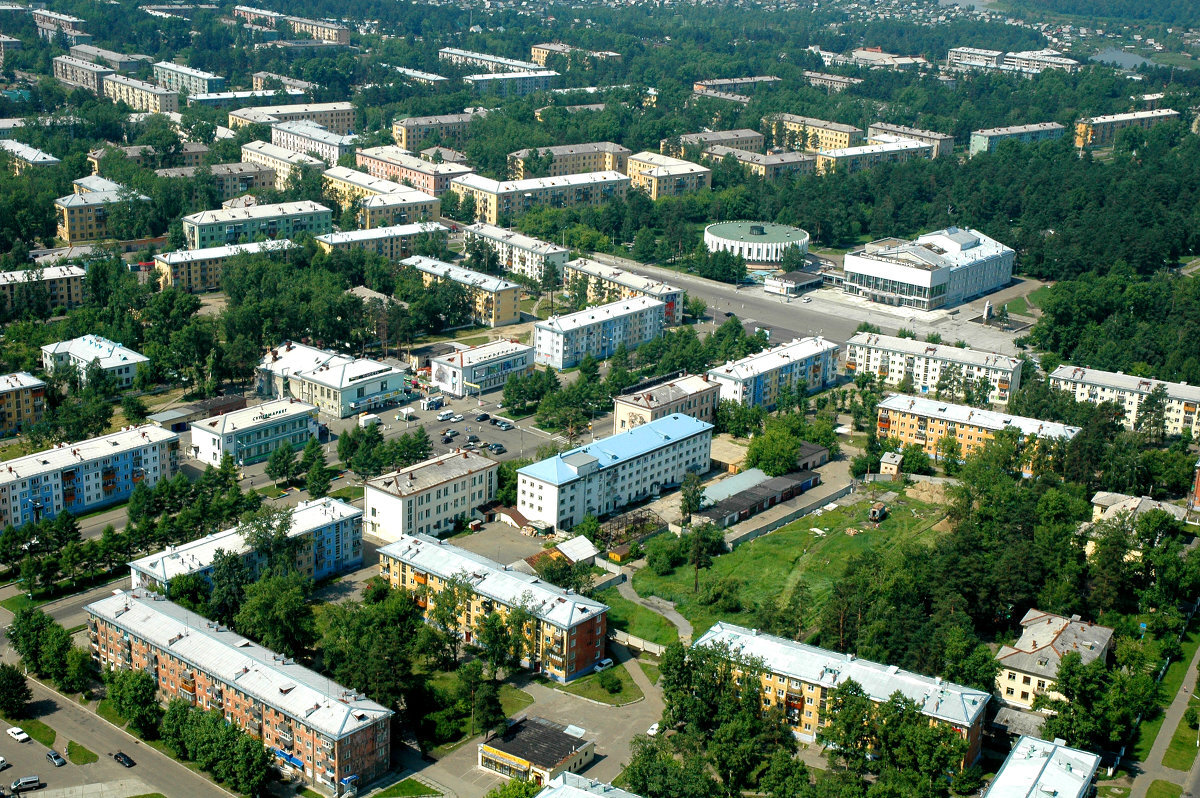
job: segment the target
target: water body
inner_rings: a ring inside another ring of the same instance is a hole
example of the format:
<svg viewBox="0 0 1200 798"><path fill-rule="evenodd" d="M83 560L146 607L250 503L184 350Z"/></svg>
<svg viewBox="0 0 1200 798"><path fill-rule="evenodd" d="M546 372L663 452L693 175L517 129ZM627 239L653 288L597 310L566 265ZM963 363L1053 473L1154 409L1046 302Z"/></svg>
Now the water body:
<svg viewBox="0 0 1200 798"><path fill-rule="evenodd" d="M1151 65L1152 61L1140 55L1113 47L1108 47L1091 56L1089 60L1097 62L1112 64L1125 68L1135 68L1140 65Z"/></svg>

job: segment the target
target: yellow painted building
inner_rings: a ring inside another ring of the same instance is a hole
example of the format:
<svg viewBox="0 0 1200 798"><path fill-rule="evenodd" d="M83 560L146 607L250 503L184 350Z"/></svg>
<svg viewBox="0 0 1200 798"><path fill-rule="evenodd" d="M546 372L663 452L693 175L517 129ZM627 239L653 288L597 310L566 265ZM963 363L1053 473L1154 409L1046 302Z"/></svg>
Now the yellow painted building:
<svg viewBox="0 0 1200 798"><path fill-rule="evenodd" d="M642 190L653 200L670 196L679 196L688 192L711 188L711 170L692 162L649 151L644 151L628 157L627 172L632 187Z"/></svg>
<svg viewBox="0 0 1200 798"><path fill-rule="evenodd" d="M498 277L477 272L424 256L414 256L401 261L405 265L412 266L422 273L424 285L429 286L441 280L450 280L464 287L473 306L473 315L475 322L490 327L496 327L520 322L520 286Z"/></svg>
<svg viewBox="0 0 1200 798"><path fill-rule="evenodd" d="M476 211L475 219L493 225L499 224L501 218L510 220L535 207L570 207L603 205L613 199L624 199L631 181L627 176L615 171L604 171L524 180L498 181L475 174L453 179L450 189L458 195L460 202L467 197L473 197Z"/></svg>
<svg viewBox="0 0 1200 798"><path fill-rule="evenodd" d="M1123 130L1134 127L1147 129L1163 122L1178 119L1180 115L1177 111L1160 107L1159 109L1100 116L1082 119L1075 126L1075 147L1080 148L1104 146L1113 144L1118 134Z"/></svg>
<svg viewBox="0 0 1200 798"><path fill-rule="evenodd" d="M336 251L347 251L357 249L364 249L391 260L399 260L412 256L415 244L425 236L438 236L444 239L449 230L437 222L424 222L333 233L316 237L315 241L319 249L327 254Z"/></svg>
<svg viewBox="0 0 1200 798"><path fill-rule="evenodd" d="M26 372L17 372L0 376L0 433L6 436L18 433L27 427L42 420L44 409L46 383Z"/></svg>
<svg viewBox="0 0 1200 798"><path fill-rule="evenodd" d="M0 273L0 305L6 310L11 310L15 304L23 301L22 286L30 286L31 291L44 291L51 307L63 306L69 308L80 305L83 301L86 270L80 266L68 265L66 266L48 266Z"/></svg>
<svg viewBox="0 0 1200 798"><path fill-rule="evenodd" d="M763 118L763 124L771 133L776 144L791 149L814 151L840 149L856 146L863 143L864 135L862 130L854 126L808 117L784 113L780 113Z"/></svg>
<svg viewBox="0 0 1200 798"><path fill-rule="evenodd" d="M508 154L508 167L510 179L519 180L528 178L527 162L531 156L539 158L552 157L548 172L549 177L607 171L626 172L628 158L633 151L612 142L592 142L581 144L522 149Z"/></svg>
<svg viewBox="0 0 1200 798"><path fill-rule="evenodd" d="M110 209L115 205L129 199L149 202L149 197L132 193L127 194L122 190L109 190L84 193L74 193L55 200L55 211L57 219L57 237L68 245L73 246L79 243L102 240L110 237L108 226Z"/></svg>
<svg viewBox="0 0 1200 798"><path fill-rule="evenodd" d="M223 271L228 261L240 254L268 254L283 253L295 246L287 238L274 240L236 244L192 250L181 250L154 255L154 263L161 289L172 287L191 293L220 290Z"/></svg>
<svg viewBox="0 0 1200 798"><path fill-rule="evenodd" d="M472 120L485 114L482 111L468 113L418 117L411 117L395 120L392 128L393 138L398 146L414 152L418 145L427 138L437 135L445 144L451 141L461 143L465 138Z"/></svg>

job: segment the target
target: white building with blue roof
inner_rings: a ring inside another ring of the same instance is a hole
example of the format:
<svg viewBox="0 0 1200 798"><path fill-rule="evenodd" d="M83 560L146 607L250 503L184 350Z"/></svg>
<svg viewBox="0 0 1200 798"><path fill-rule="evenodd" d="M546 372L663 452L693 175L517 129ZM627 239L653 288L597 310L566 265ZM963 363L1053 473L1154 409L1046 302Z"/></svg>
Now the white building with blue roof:
<svg viewBox="0 0 1200 798"><path fill-rule="evenodd" d="M685 415L674 414L518 469L518 511L528 520L541 522L561 530L570 529L588 515L603 516L631 503L656 494L664 488L680 484L688 471L703 473L709 471L713 425Z"/></svg>

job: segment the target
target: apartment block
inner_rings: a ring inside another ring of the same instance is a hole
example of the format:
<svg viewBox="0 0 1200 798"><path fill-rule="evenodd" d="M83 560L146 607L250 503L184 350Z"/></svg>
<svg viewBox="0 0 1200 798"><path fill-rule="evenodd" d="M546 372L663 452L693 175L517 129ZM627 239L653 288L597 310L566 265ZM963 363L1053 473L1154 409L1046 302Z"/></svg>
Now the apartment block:
<svg viewBox="0 0 1200 798"><path fill-rule="evenodd" d="M851 376L861 373L874 375L885 384L895 386L907 381L912 387L912 391L921 395L937 393L939 382L952 379L962 383L986 379L991 387L989 399L992 403L1006 403L1011 395L1020 388L1022 361L1006 355L865 332L856 334L847 342L845 372Z"/></svg>
<svg viewBox="0 0 1200 798"><path fill-rule="evenodd" d="M840 92L862 83L863 79L827 73L806 70L802 73L806 82L815 87L827 89L831 92Z"/></svg>
<svg viewBox="0 0 1200 798"><path fill-rule="evenodd" d="M877 431L880 438L896 438L904 445L919 444L931 458L939 458L938 443L943 436L957 439L964 458L988 445L1000 430L1015 429L1023 440L1036 436L1038 442L1061 440L1068 441L1079 432L1079 428L1062 424L948 403L926 398L895 394L880 402L877 408ZM1034 455L1030 451L1027 461Z"/></svg>
<svg viewBox="0 0 1200 798"><path fill-rule="evenodd" d="M409 81L417 84L429 86L435 86L443 83L448 79L443 76L431 73L399 66L392 66L393 69Z"/></svg>
<svg viewBox="0 0 1200 798"><path fill-rule="evenodd" d="M1064 655L1073 652L1078 654L1084 666L1099 659L1103 663L1114 648L1114 629L1081 620L1079 615L1068 617L1030 608L1021 619L1022 634L1014 645L1002 645L996 655L1000 668L996 677L996 693L1005 704L1023 710L1032 710L1037 696L1044 694L1051 700L1068 700L1054 689L1059 666Z"/></svg>
<svg viewBox="0 0 1200 798"><path fill-rule="evenodd" d="M305 97L305 92L297 89L288 88L276 90L246 91L230 91L196 94L188 96L186 102L187 107L200 106L217 108L244 107L249 102L271 104L292 104Z"/></svg>
<svg viewBox="0 0 1200 798"><path fill-rule="evenodd" d="M773 410L777 404L780 388L785 385L798 392L803 382L810 394L835 384L837 377L838 345L819 336L796 339L735 361L729 361L708 371L708 379L720 385L720 399L732 401L748 406Z"/></svg>
<svg viewBox="0 0 1200 798"><path fill-rule="evenodd" d="M518 511L527 519L561 530L568 530L583 520L586 515L604 516L627 505L656 495L667 487L680 484L688 473L706 474L711 464L712 424L682 414L672 414L518 469Z"/></svg>
<svg viewBox="0 0 1200 798"><path fill-rule="evenodd" d="M319 411L335 418L347 418L358 413L367 412L388 404L404 394L404 372L385 363L365 358L357 358L288 341L268 351L258 368L256 387L258 394L265 397L291 397L317 407Z"/></svg>
<svg viewBox="0 0 1200 798"><path fill-rule="evenodd" d="M1092 117L1080 120L1075 127L1075 147L1080 148L1105 146L1113 144L1121 131L1131 128L1148 129L1160 123L1179 119L1181 115L1177 111L1165 108Z"/></svg>
<svg viewBox="0 0 1200 798"><path fill-rule="evenodd" d="M86 270L78 266L47 266L0 273L0 307L7 311L21 306L32 297L44 294L51 308L63 307L68 308L77 306L83 302Z"/></svg>
<svg viewBox="0 0 1200 798"><path fill-rule="evenodd" d="M478 453L464 450L450 452L368 480L365 485L364 506L365 532L390 543L402 540L405 535L439 535L453 530L458 522L472 520L477 509L493 500L496 492L498 463Z"/></svg>
<svg viewBox="0 0 1200 798"><path fill-rule="evenodd" d="M1061 138L1065 131L1064 126L1056 122L1011 126L978 130L971 133L968 152L970 157L986 152L993 152L1003 141L1015 141L1025 144Z"/></svg>
<svg viewBox="0 0 1200 798"><path fill-rule="evenodd" d="M1015 257L1015 251L975 230L951 227L920 236L913 242L890 238L869 243L861 249L846 253L843 262L845 276L843 292L892 306L912 307L924 310L953 306L1004 287L1011 281Z"/></svg>
<svg viewBox="0 0 1200 798"><path fill-rule="evenodd" d="M1200 387L1181 383L1165 382L1118 372L1112 372L1062 364L1049 375L1048 383L1051 388L1068 392L1078 401L1085 401L1095 404L1111 401L1124 411L1122 422L1127 429L1134 429L1143 401L1160 386L1166 393L1164 415L1166 434L1177 437L1188 431L1195 437L1200 436L1197 407L1200 402Z"/></svg>
<svg viewBox="0 0 1200 798"><path fill-rule="evenodd" d="M274 188L276 184L276 174L274 169L260 163L242 162L214 164L206 168L216 186L218 198L223 202L250 192L265 189ZM193 181L201 167L176 167L154 170L157 176L165 178ZM190 188L195 188L193 183Z"/></svg>
<svg viewBox="0 0 1200 798"><path fill-rule="evenodd" d="M550 57L558 55L570 59L572 55L577 53L587 58L601 60L621 60L622 54L612 51L592 51L558 42L536 44L531 46L531 60L534 64L544 67Z"/></svg>
<svg viewBox="0 0 1200 798"><path fill-rule="evenodd" d="M294 152L306 153L321 159L330 166L335 166L341 157L353 152L358 139L356 135L340 135L332 132L317 124L306 121L283 121L272 126L272 144Z"/></svg>
<svg viewBox="0 0 1200 798"><path fill-rule="evenodd" d="M512 340L498 340L431 358L431 382L446 394L458 397L482 393L503 387L510 376L525 376L533 371L534 348Z"/></svg>
<svg viewBox="0 0 1200 798"><path fill-rule="evenodd" d="M57 237L70 246L85 242L102 240L111 237L108 229L109 209L113 206L126 201L149 201L148 197L129 191L123 187L119 190L95 191L84 193L75 193L56 199L54 204L57 218Z"/></svg>
<svg viewBox="0 0 1200 798"><path fill-rule="evenodd" d="M519 306L521 287L502 278L485 274L424 256L414 256L401 261L403 265L414 267L421 272L425 286L429 286L442 280L449 280L463 286L473 307L473 322L489 327L496 327L519 322L521 316Z"/></svg>
<svg viewBox="0 0 1200 798"><path fill-rule="evenodd" d="M759 88L771 88L781 83L781 79L775 76L766 75L740 78L712 79L695 82L693 91L699 93L738 93L753 92Z"/></svg>
<svg viewBox="0 0 1200 798"><path fill-rule="evenodd" d="M670 196L680 196L691 191L703 190L711 188L711 170L695 163L648 151L644 151L629 157L627 168L631 186L647 193L652 200Z"/></svg>
<svg viewBox="0 0 1200 798"><path fill-rule="evenodd" d="M145 671L155 677L161 700L183 699L201 710L218 710L234 726L261 740L276 764L325 796L345 795L348 787L365 786L389 773L392 711L335 682L159 596L136 590L111 595L86 607L91 652L101 669Z"/></svg>
<svg viewBox="0 0 1200 798"><path fill-rule="evenodd" d="M265 91L272 90L277 86L287 89L294 89L303 92L308 92L318 87L318 84L284 75L263 71L252 74L252 90L257 91Z"/></svg>
<svg viewBox="0 0 1200 798"><path fill-rule="evenodd" d="M462 79L477 95L493 95L501 97L522 97L540 91L552 89L560 76L558 72L551 70L540 70L528 72L498 73L484 73L468 75Z"/></svg>
<svg viewBox="0 0 1200 798"><path fill-rule="evenodd" d="M357 166L372 176L407 184L427 194L440 198L450 187L450 181L456 177L473 173L473 167L457 163L434 163L416 156L394 145L358 149L356 156Z"/></svg>
<svg viewBox="0 0 1200 798"><path fill-rule="evenodd" d="M103 63L119 72L137 71L143 62L152 61L151 56L139 54L125 54L87 44L78 44L70 48L69 53L71 57L96 63Z"/></svg>
<svg viewBox="0 0 1200 798"><path fill-rule="evenodd" d="M520 180L498 181L473 174L455 178L451 183L451 190L458 194L460 202L469 196L474 197L477 220L496 226L502 219L509 220L533 208L542 206L559 207L597 206L626 196L631 178L614 170L584 174Z"/></svg>
<svg viewBox="0 0 1200 798"><path fill-rule="evenodd" d="M983 794L983 798L1026 798L1032 795L1053 795L1059 798L1085 798L1095 791L1093 783L1101 761L1101 756L1090 752L1068 747L1059 739L1050 742L1029 736L1022 735Z"/></svg>
<svg viewBox="0 0 1200 798"><path fill-rule="evenodd" d="M562 271L564 286L573 291L575 282L586 282L586 301L590 304L605 304L621 300L645 296L662 302L664 306L664 325L679 325L683 321L685 290L652 278L645 277L585 258L580 258L566 263Z"/></svg>
<svg viewBox="0 0 1200 798"><path fill-rule="evenodd" d="M304 153L295 152L273 144L261 141L252 141L243 145L241 149L242 162L257 165L272 171L274 188L278 190L286 189L290 181L294 169L324 169L326 165L322 160Z"/></svg>
<svg viewBox="0 0 1200 798"><path fill-rule="evenodd" d="M234 8L234 16L245 20L249 23L269 28L276 28L278 23L283 22L294 34L304 34L317 41L330 42L337 44L350 44L350 31L345 26L334 22L304 18L246 6L239 5Z"/></svg>
<svg viewBox="0 0 1200 798"><path fill-rule="evenodd" d="M42 420L45 407L45 395L46 383L26 372L15 372L0 376L0 433L6 437L17 434Z"/></svg>
<svg viewBox="0 0 1200 798"><path fill-rule="evenodd" d="M875 137L880 143L837 149L820 151L817 155L816 172L822 174L836 171L844 173L852 173L887 163L903 163L914 159L932 157L933 146L917 140L880 134Z"/></svg>
<svg viewBox="0 0 1200 798"><path fill-rule="evenodd" d="M362 567L362 510L342 501L327 497L300 502L292 509L287 535L297 547L295 555L296 570L314 580L322 579ZM234 527L144 556L129 563L132 589L144 588L170 596L170 583L178 577L196 574L211 582L214 560L218 551L241 556L252 578L257 578L266 566L265 559L251 548L242 527Z"/></svg>
<svg viewBox="0 0 1200 798"><path fill-rule="evenodd" d="M456 48L446 47L439 50L439 59L457 66L464 66L470 68L481 68L490 73L500 73L535 72L541 70L541 66L535 63L506 58L485 53L464 50Z"/></svg>
<svg viewBox="0 0 1200 798"><path fill-rule="evenodd" d="M160 156L154 147L149 145L119 145L107 143L102 147L89 151L87 159L95 174L100 174L104 159L113 153L119 153L127 160L140 167L153 167L159 162ZM184 141L178 154L179 165L185 167L198 167L210 150L208 146L200 142Z"/></svg>
<svg viewBox="0 0 1200 798"><path fill-rule="evenodd" d="M610 357L622 343L628 351L662 335L665 317L664 303L646 296L640 296L560 316L554 316L534 324L535 362L558 369L573 367L589 355L598 360Z"/></svg>
<svg viewBox="0 0 1200 798"><path fill-rule="evenodd" d="M131 387L138 364L148 363L149 359L136 351L98 335L85 335L77 338L41 346L43 370L49 373L71 367L78 373L81 384L85 384L89 366L95 365L114 379L120 388Z"/></svg>
<svg viewBox="0 0 1200 798"><path fill-rule="evenodd" d="M45 9L31 8L30 13L35 25L38 36L44 40L53 42L58 40L60 36L66 40L68 47L92 41L92 35L82 31L83 19Z"/></svg>
<svg viewBox="0 0 1200 798"><path fill-rule="evenodd" d="M53 75L61 83L67 86L83 88L98 95L102 92L103 81L106 77L114 74L114 70L106 66L71 56L65 55L52 58Z"/></svg>
<svg viewBox="0 0 1200 798"><path fill-rule="evenodd" d="M395 120L392 129L393 137L397 145L406 150L415 151L420 143L432 136L437 136L444 142L454 142L461 143L465 138L472 120L484 116L487 111L480 109L474 111L458 114L404 118Z"/></svg>
<svg viewBox="0 0 1200 798"><path fill-rule="evenodd" d="M360 230L332 233L316 237L317 246L324 252L345 251L356 249L364 249L393 261L405 259L413 255L416 243L426 236L447 236L449 229L436 222L421 222L409 224L371 228Z"/></svg>
<svg viewBox="0 0 1200 798"><path fill-rule="evenodd" d="M203 463L219 467L225 455L229 455L237 465L249 465L267 460L278 447L287 446L296 451L303 449L309 441L318 435L317 407L292 399L277 399L253 406L207 418L191 424L192 456Z"/></svg>
<svg viewBox="0 0 1200 798"><path fill-rule="evenodd" d="M160 86L189 94L203 94L223 91L225 86L225 78L215 74L165 61L161 61L153 65L154 79Z"/></svg>
<svg viewBox="0 0 1200 798"><path fill-rule="evenodd" d="M594 142L590 143L523 149L508 154L508 169L510 178L519 180L531 177L531 160L535 159L541 163L550 158L546 176L555 177L564 175L606 171L626 172L628 159L632 151L620 145L609 142Z"/></svg>
<svg viewBox="0 0 1200 798"><path fill-rule="evenodd" d="M1064 56L1057 50L1047 49L1006 53L1007 52L968 47L955 47L948 51L947 66L954 71L988 71L1023 75L1027 77L1031 77L1047 69L1059 69L1070 73L1077 72L1081 66L1078 61Z"/></svg>
<svg viewBox="0 0 1200 798"><path fill-rule="evenodd" d="M243 254L258 255L268 254L280 256L296 246L288 239L279 239L229 245L191 250L179 250L155 255L154 264L161 290L171 287L191 293L220 290L223 271L231 259Z"/></svg>
<svg viewBox="0 0 1200 798"><path fill-rule="evenodd" d="M358 200L358 224L365 229L383 226L403 225L435 219L440 216L441 204L440 200L424 192L402 185L401 190L380 194L374 194Z"/></svg>
<svg viewBox="0 0 1200 798"><path fill-rule="evenodd" d="M330 102L260 106L243 108L230 112L228 116L228 126L233 129L252 124L260 124L273 125L280 122L291 121L309 121L320 125L338 135L345 135L353 132L356 126L356 109L352 102Z"/></svg>
<svg viewBox="0 0 1200 798"><path fill-rule="evenodd" d="M769 154L763 154L721 145L711 145L703 153L703 159L710 161L719 161L731 156L748 172L764 180L773 181L789 175L813 174L816 168L817 156L811 154L795 152L780 152Z"/></svg>
<svg viewBox="0 0 1200 798"><path fill-rule="evenodd" d="M0 68L4 65L7 53L22 49L23 44L20 39L10 36L0 34Z"/></svg>
<svg viewBox="0 0 1200 798"><path fill-rule="evenodd" d="M763 124L770 132L774 142L790 150L803 150L814 151L839 149L861 145L863 141L863 131L856 127L815 118L783 113L763 117Z"/></svg>
<svg viewBox="0 0 1200 798"><path fill-rule="evenodd" d="M119 74L106 75L103 84L103 94L116 102L123 102L135 111L150 113L172 113L179 110L179 95L177 91L163 88L151 83Z"/></svg>
<svg viewBox="0 0 1200 798"><path fill-rule="evenodd" d="M608 607L598 601L557 587L532 576L423 534L401 536L396 542L380 549L380 575L394 587L416 593L428 623L440 592L451 578L466 579L473 593L462 618L462 635L467 644L475 639L483 619L492 613L504 618L514 607L523 606L534 616L535 622L527 638L528 648L523 664L532 670L558 682L567 682L591 672L604 655Z"/></svg>
<svg viewBox="0 0 1200 798"><path fill-rule="evenodd" d="M880 122L869 125L867 133L867 144L873 144L884 143L895 138L900 138L916 140L932 147L931 158L948 157L952 155L954 144L954 137L950 135L928 130L924 130L901 125Z"/></svg>
<svg viewBox="0 0 1200 798"><path fill-rule="evenodd" d="M759 132L749 129L738 129L736 130L714 131L688 134L662 139L660 143L660 153L676 157L683 157L689 149L698 149L702 151L714 145L719 145L753 152L762 153L765 149L765 137Z"/></svg>
<svg viewBox="0 0 1200 798"><path fill-rule="evenodd" d="M496 253L502 268L541 283L548 268L552 268L556 276L553 282L558 283L570 253L566 248L509 230L484 223L477 223L464 228L464 235L468 246L477 241L482 242Z"/></svg>
<svg viewBox="0 0 1200 798"><path fill-rule="evenodd" d="M332 210L322 205L308 201L300 201L204 211L183 217L182 222L183 230L189 249L199 249L253 241L261 236L267 239L290 238L302 230L317 235L332 232Z"/></svg>
<svg viewBox="0 0 1200 798"><path fill-rule="evenodd" d="M364 199L380 195L417 193L440 205L437 199L414 188L386 179L375 177L367 173L344 167L337 166L324 170L323 177L327 193L335 197L338 204L344 208Z"/></svg>
<svg viewBox="0 0 1200 798"><path fill-rule="evenodd" d="M17 527L46 518L53 518L66 509L77 516L127 499L137 484L143 483L152 488L160 480L173 478L178 462L179 436L149 423L75 443L61 444L51 449L6 461L0 469L0 522Z"/></svg>
<svg viewBox="0 0 1200 798"><path fill-rule="evenodd" d="M687 375L648 387L635 386L623 394L614 397L613 420L613 435L671 415L684 415L715 425L717 408L719 401L720 385L708 379L707 375Z"/></svg>
<svg viewBox="0 0 1200 798"><path fill-rule="evenodd" d="M759 677L765 707L780 708L799 741L813 743L820 729L831 721L825 711L832 691L851 680L860 686L873 703L884 704L896 693L916 703L918 711L929 718L931 724L951 727L966 744L963 766L972 764L979 759L984 722L990 693L846 654L800 643L724 622L717 622L696 641L692 648L723 647L762 662L762 672Z"/></svg>
<svg viewBox="0 0 1200 798"><path fill-rule="evenodd" d="M0 139L0 149L10 156L10 166L14 174L20 174L29 168L45 166L53 166L61 163L60 159L41 150L11 139Z"/></svg>

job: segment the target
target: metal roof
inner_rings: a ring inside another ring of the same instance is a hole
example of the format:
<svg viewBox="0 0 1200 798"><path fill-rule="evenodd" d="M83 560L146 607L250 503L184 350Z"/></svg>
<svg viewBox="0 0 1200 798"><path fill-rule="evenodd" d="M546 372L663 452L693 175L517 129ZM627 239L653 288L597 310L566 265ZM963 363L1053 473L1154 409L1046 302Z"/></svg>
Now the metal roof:
<svg viewBox="0 0 1200 798"><path fill-rule="evenodd" d="M664 303L648 296L639 296L589 308L562 316L553 316L545 320L535 323L535 328L559 332L566 332L658 307L665 307Z"/></svg>
<svg viewBox="0 0 1200 798"><path fill-rule="evenodd" d="M1024 735L1014 747L984 794L984 798L1083 798L1088 792L1100 762L1100 755L1068 747L1060 740L1049 742Z"/></svg>
<svg viewBox="0 0 1200 798"><path fill-rule="evenodd" d="M877 409L911 414L996 431L1010 428L1017 429L1023 436L1036 435L1040 438L1059 438L1072 439L1081 429L1060 423L1018 416L920 397L893 393L877 405Z"/></svg>

